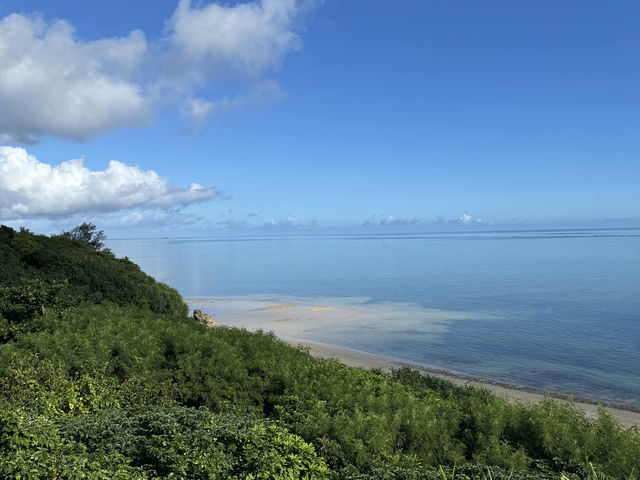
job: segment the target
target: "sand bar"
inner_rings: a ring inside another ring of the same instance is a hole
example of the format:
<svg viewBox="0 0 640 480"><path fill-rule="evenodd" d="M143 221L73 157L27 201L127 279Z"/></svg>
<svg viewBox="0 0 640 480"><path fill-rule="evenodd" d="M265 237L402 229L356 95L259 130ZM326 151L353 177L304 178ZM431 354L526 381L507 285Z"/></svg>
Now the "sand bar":
<svg viewBox="0 0 640 480"><path fill-rule="evenodd" d="M314 299L287 299L286 304L279 299L257 297L253 298L189 298L185 299L191 310L197 308L214 316L222 325L245 328L251 331L259 330L272 331L281 339L292 345L308 348L310 354L317 357L335 359L349 366L367 369L375 368L389 371L394 368L411 367L428 375L440 378L459 386L473 386L487 389L496 395L514 402L539 403L546 397L552 397L562 401L568 401L569 397L532 388L521 387L485 380L437 369L433 369L392 358L347 348L340 347L306 339L317 338L321 330L338 330L347 324L354 325L370 326L373 318L375 323L381 326L402 324L410 326L417 319L423 324L429 322L428 332L436 334L444 329L448 321L464 318L466 312L448 312L403 305L402 316L398 317L397 305L376 304L368 306L363 298L331 300L322 299L331 306L313 304ZM630 410L614 405L600 403L589 399L572 398L573 404L584 411L588 418L597 418L599 404L608 411L625 427L640 426L640 412Z"/></svg>

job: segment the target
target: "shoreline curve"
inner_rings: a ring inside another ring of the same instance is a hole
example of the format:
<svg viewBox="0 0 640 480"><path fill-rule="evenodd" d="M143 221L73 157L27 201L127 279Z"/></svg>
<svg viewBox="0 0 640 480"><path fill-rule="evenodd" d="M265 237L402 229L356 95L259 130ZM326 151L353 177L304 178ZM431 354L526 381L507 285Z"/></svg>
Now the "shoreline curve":
<svg viewBox="0 0 640 480"><path fill-rule="evenodd" d="M428 366L387 356L314 341L302 337L300 329L294 327L302 312L314 312L335 317L338 312L333 308L315 304L301 305L272 298L196 298L184 298L191 312L195 308L210 312L215 306L217 311L221 308L219 302L239 302L242 308L226 315L217 316L215 325L233 328L243 328L249 331L263 330L272 332L279 339L293 346L306 348L312 356L336 360L351 367L369 369L376 368L387 372L395 368L408 367L419 371L424 374L446 380L458 386L470 386L487 389L492 393L511 402L528 403L539 403L545 398L552 398L561 402L570 403L582 410L589 419L597 418L600 406L613 415L624 428L640 427L640 408L636 409L632 406L555 392L528 386L511 384L497 380L477 377L441 368ZM351 315L356 312L349 309L341 314ZM279 312L286 312L286 318L280 318ZM285 326L292 326L288 332Z"/></svg>
<svg viewBox="0 0 640 480"><path fill-rule="evenodd" d="M548 397L562 402L571 403L585 412L587 418L597 418L600 406L613 415L623 427L627 428L636 426L640 426L640 412L618 405L589 399L554 393L531 387L523 387L512 385L497 381L485 380L444 370L430 368L394 359L389 357L301 339L295 339L279 338L292 346L307 348L311 355L319 358L334 359L348 366L367 369L378 368L384 371L388 372L395 368L409 367L427 375L436 377L450 382L457 386L469 386L486 389L495 395L504 398L510 402L531 403L540 403L543 399Z"/></svg>

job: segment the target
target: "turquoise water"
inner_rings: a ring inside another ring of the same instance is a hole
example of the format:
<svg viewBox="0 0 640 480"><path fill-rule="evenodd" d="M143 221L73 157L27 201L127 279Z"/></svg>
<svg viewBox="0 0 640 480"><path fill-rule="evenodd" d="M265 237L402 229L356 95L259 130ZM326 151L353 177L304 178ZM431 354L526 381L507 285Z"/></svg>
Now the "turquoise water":
<svg viewBox="0 0 640 480"><path fill-rule="evenodd" d="M128 256L148 273L178 289L184 297L248 297L262 294L276 298L313 297L321 304L326 297L366 297L368 303L389 303L401 309L408 305L467 313L449 321L436 333L421 324L389 326L383 332L354 327L322 332L314 340L399 358L411 362L513 384L533 387L640 408L640 229L613 230L533 231L454 234L219 238L140 239L112 240L108 244L118 256Z"/></svg>

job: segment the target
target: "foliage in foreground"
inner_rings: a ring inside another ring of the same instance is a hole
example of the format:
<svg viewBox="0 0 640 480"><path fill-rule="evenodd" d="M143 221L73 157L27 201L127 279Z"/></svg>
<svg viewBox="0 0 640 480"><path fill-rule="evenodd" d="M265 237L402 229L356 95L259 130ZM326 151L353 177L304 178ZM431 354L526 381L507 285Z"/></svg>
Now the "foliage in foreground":
<svg viewBox="0 0 640 480"><path fill-rule="evenodd" d="M197 410L181 407L161 407L134 414L122 409L111 410L98 414L52 419L46 416L29 414L22 412L3 412L0 416L0 451L2 455L0 474L6 478L17 477L26 472L33 478L51 478L80 475L86 478L166 478L173 476L178 478L281 479L327 478L327 465L314 453L314 448L299 437L268 421L252 416L241 416L233 414L214 414L205 409Z"/></svg>
<svg viewBox="0 0 640 480"><path fill-rule="evenodd" d="M351 480L475 478L492 480L558 478L562 474L572 480L590 475L587 465L612 478L637 478L640 467L640 435L637 429L623 430L604 410L597 421L587 420L581 410L549 400L539 405L513 405L481 389L463 388L403 368L389 375L349 368L335 361L316 359L265 334L221 327L208 328L180 314L183 303L176 292L151 280L134 265L72 239L39 237L23 231L10 234L0 229L0 306L0 453L0 478L326 478ZM16 245L39 244L39 258L59 259L60 271L48 262L36 263L33 256L15 257ZM139 298L154 289L173 306L162 314ZM142 284L133 295L118 291L121 272L126 272Z"/></svg>
<svg viewBox="0 0 640 480"><path fill-rule="evenodd" d="M18 412L30 419L63 425L66 419L87 419L110 412L127 412L126 415L142 415L167 407L205 408L207 412L233 413L240 417L266 418L286 431L304 438L331 469L333 478L431 478L437 465L487 465L493 467L495 478L507 478L512 470L515 478L547 477L562 473L582 475L587 457L598 470L620 478L628 478L639 469L640 437L636 430L622 431L612 417L604 413L595 423L584 418L582 411L549 400L538 406L512 405L483 390L454 387L407 370L397 371L390 377L351 368L334 361L315 359L269 335L221 327L207 328L191 320L176 321L135 307L122 307L107 304L69 309L62 313L48 312L37 321L37 332L24 333L17 339L0 346L0 404L5 412ZM111 413L100 420L104 426L123 413ZM481 475L481 470L457 470ZM123 462L135 466L131 459Z"/></svg>

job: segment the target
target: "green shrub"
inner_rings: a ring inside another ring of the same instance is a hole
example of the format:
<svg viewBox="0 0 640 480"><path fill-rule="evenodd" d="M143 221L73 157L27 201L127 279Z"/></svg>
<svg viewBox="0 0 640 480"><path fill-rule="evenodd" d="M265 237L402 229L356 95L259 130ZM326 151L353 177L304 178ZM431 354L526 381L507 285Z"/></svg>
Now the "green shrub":
<svg viewBox="0 0 640 480"><path fill-rule="evenodd" d="M251 479L298 479L319 480L327 478L328 470L321 458L316 455L313 447L280 427L258 418L225 414L216 415L206 410L173 407L153 409L140 414L131 414L124 410L111 410L99 415L86 415L52 421L47 417L16 412L0 412L0 474L25 478L76 478L81 470L86 478L118 478Z"/></svg>
<svg viewBox="0 0 640 480"><path fill-rule="evenodd" d="M83 224L70 232L57 236L47 237L33 234L25 230L17 232L3 225L0 237L0 288L0 314L10 321L23 321L34 317L44 308L83 302L100 303L107 301L122 305L136 305L164 315L183 317L187 315L187 307L176 290L153 279L142 272L139 267L127 259L117 259L109 250L100 250L104 239L92 224ZM23 295L25 302L5 298Z"/></svg>

